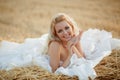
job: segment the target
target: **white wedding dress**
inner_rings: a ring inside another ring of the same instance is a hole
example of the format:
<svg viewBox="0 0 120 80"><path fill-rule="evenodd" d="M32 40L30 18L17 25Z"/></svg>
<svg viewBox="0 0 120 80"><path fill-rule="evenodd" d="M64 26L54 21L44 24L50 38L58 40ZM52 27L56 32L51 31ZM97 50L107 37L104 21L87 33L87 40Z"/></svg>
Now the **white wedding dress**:
<svg viewBox="0 0 120 80"><path fill-rule="evenodd" d="M94 68L104 57L109 55L113 49L120 49L120 39L118 39L112 38L112 37L111 33L103 30L94 29L90 29L84 32L80 41L82 46L82 48L85 54L86 58L77 58L77 57L74 53L73 56L71 58L71 62L69 66L67 68L61 67L60 67L54 72L57 74L62 74L60 73L71 76L76 75L78 76L80 80L88 80L88 76L89 77L92 79L93 79L97 76L96 75ZM22 67L30 65L37 65L42 67L51 72L51 68L49 64L49 56L43 53L45 51L42 51L46 48L47 42L48 34L45 34L39 38L28 38L22 43L11 42L5 41L0 42L0 69L3 69L8 70L12 69L16 67Z"/></svg>

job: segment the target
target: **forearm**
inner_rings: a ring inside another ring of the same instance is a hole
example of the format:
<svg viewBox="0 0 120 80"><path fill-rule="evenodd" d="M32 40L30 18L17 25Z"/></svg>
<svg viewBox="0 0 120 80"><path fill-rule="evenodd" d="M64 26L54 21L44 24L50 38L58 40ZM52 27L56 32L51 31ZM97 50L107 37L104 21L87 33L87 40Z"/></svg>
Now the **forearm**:
<svg viewBox="0 0 120 80"><path fill-rule="evenodd" d="M79 59L80 58L84 56L78 51L78 50L75 46L73 48L75 52L75 53Z"/></svg>
<svg viewBox="0 0 120 80"><path fill-rule="evenodd" d="M76 47L79 52L79 54L83 57L85 57L85 55L81 47L81 44L79 43L75 45L77 46Z"/></svg>
<svg viewBox="0 0 120 80"><path fill-rule="evenodd" d="M69 55L62 65L62 67L66 68L70 63L71 55Z"/></svg>

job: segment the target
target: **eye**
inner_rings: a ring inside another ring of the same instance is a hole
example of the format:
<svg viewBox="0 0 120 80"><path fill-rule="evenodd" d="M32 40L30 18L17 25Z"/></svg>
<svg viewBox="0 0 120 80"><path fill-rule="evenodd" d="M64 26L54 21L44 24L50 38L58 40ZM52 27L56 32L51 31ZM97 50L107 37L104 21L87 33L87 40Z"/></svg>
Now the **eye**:
<svg viewBox="0 0 120 80"><path fill-rule="evenodd" d="M67 26L66 25L65 30L68 30L69 28L69 26Z"/></svg>
<svg viewBox="0 0 120 80"><path fill-rule="evenodd" d="M63 30L58 30L58 33L61 33L62 31Z"/></svg>

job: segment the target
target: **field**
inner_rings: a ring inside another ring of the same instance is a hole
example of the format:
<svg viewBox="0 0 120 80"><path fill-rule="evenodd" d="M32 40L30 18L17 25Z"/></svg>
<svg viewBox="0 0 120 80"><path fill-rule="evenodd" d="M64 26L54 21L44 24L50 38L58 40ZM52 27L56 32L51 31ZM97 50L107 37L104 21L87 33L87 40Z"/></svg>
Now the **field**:
<svg viewBox="0 0 120 80"><path fill-rule="evenodd" d="M103 29L108 31L112 33L114 38L120 38L120 0L50 0L52 1L48 0L0 0L0 41L4 40L17 42L21 43L25 40L24 39L29 37L34 38L39 37L43 34L48 32L49 30L50 23L52 16L60 12L65 13L72 17L76 22L78 24L79 28L83 29L84 31L90 28L97 28L102 30ZM95 68L96 71L98 75L99 76L95 79L98 80L116 80L120 79L120 51L113 50L110 56L104 58ZM49 76L53 76L55 75L51 75ZM71 78L71 80L75 80L73 79Z"/></svg>

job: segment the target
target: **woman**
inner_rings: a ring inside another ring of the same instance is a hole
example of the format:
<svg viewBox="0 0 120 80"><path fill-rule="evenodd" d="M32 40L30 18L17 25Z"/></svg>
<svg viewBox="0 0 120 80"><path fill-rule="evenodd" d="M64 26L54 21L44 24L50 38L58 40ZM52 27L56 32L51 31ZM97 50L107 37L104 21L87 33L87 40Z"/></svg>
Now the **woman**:
<svg viewBox="0 0 120 80"><path fill-rule="evenodd" d="M50 58L50 65L52 69L52 72L58 73L62 73L68 75L78 75L80 80L87 80L89 76L89 78L94 79L96 75L94 68L103 58L104 57L110 54L112 49L120 48L120 40L112 38L111 34L103 30L104 31L96 30L98 29L91 30L93 29L86 31L82 36L83 31L79 30L79 33L77 27L77 26L73 20L67 15L63 13L60 13L53 17L51 24L50 31L50 36L48 48L48 52L47 52ZM81 44L82 42L82 46Z"/></svg>
<svg viewBox="0 0 120 80"><path fill-rule="evenodd" d="M120 49L120 40L112 38L111 33L108 32L103 30L101 31L97 29L90 29L84 32L81 30L77 29L77 27L74 21L67 15L63 13L60 13L55 16L54 16L52 20L50 29L50 33L42 36L42 37L34 39L26 39L24 43L20 44L12 42L4 41L1 42L0 51L0 69L4 69L8 70L13 68L16 67L32 65L38 65L46 69L51 72L53 72L57 74L63 74L71 76L76 75L78 76L80 80L88 80L89 78L93 79L97 76L96 75L94 68L104 57L110 54L112 49ZM41 55L44 54L46 55Z"/></svg>
<svg viewBox="0 0 120 80"><path fill-rule="evenodd" d="M67 67L69 65L70 59L73 53L77 54L78 57L85 57L83 52L81 48L81 46L79 42L82 34L82 32L81 30L77 36L75 33L75 27L76 27L72 22L68 16L64 14L59 14L54 18L53 19L51 23L50 34L50 35L52 39L53 40L50 40L49 44L49 48L48 53L50 57L50 64L52 68L53 73L59 66ZM62 64L59 63L62 62Z"/></svg>

